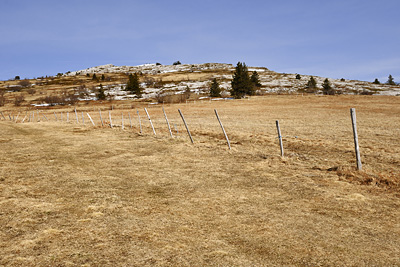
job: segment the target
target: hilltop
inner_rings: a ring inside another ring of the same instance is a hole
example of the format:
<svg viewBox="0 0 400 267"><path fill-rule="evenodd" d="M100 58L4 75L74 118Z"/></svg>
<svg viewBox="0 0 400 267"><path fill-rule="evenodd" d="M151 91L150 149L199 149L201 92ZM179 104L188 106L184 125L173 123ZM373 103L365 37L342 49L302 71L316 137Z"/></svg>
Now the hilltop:
<svg viewBox="0 0 400 267"><path fill-rule="evenodd" d="M141 85L144 89L143 100L158 102L180 102L184 99L196 99L208 96L210 81L215 77L221 85L223 97L229 97L232 77L235 67L231 64L216 63L163 65L157 63L135 66L117 66L110 64L59 74L54 76L25 80L0 81L0 90L3 90L3 101L12 105L19 97L21 105L62 104L74 104L70 102L96 100L96 94L101 84L109 100L124 100L135 99L135 96L124 90L130 73L139 73ZM305 86L312 75L279 73L264 67L248 67L249 72L258 71L262 87L257 91L257 95L276 94L306 94ZM375 84L371 82L328 78L333 87L338 94L393 95L400 95L400 85L392 86L385 84ZM321 86L326 77L313 76L317 83L318 90L312 93L321 94L322 90Z"/></svg>

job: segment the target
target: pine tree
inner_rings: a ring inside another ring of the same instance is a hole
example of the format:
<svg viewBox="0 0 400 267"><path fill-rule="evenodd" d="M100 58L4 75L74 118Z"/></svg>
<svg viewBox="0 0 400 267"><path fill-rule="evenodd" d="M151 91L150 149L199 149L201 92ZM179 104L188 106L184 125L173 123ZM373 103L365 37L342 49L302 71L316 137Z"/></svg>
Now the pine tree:
<svg viewBox="0 0 400 267"><path fill-rule="evenodd" d="M101 79L103 82L105 80L105 76L106 75L102 74Z"/></svg>
<svg viewBox="0 0 400 267"><path fill-rule="evenodd" d="M92 77L92 80L97 80L97 77L95 73L94 73Z"/></svg>
<svg viewBox="0 0 400 267"><path fill-rule="evenodd" d="M380 84L379 80L376 78L373 83L374 84Z"/></svg>
<svg viewBox="0 0 400 267"><path fill-rule="evenodd" d="M221 97L221 90L218 82L216 78L215 77L212 81L210 88L210 97Z"/></svg>
<svg viewBox="0 0 400 267"><path fill-rule="evenodd" d="M301 76L298 74L296 74L295 78L299 80L301 79Z"/></svg>
<svg viewBox="0 0 400 267"><path fill-rule="evenodd" d="M393 79L392 75L389 75L388 79L387 84L391 85L395 85L394 79Z"/></svg>
<svg viewBox="0 0 400 267"><path fill-rule="evenodd" d="M333 95L335 94L335 90L332 87L328 79L326 78L323 83L322 85L323 89L323 94L326 95Z"/></svg>
<svg viewBox="0 0 400 267"><path fill-rule="evenodd" d="M235 98L241 98L245 96L247 93L247 95L251 95L253 90L253 87L249 76L247 67L245 63L238 62L234 72L232 81L231 82L232 89L231 90L231 95Z"/></svg>
<svg viewBox="0 0 400 267"><path fill-rule="evenodd" d="M98 91L97 96L98 100L105 100L106 98L106 97L102 84L100 84L100 87Z"/></svg>
<svg viewBox="0 0 400 267"><path fill-rule="evenodd" d="M137 73L132 74L134 75L130 74L129 73L129 77L128 82L125 89L126 91L130 91L132 94L136 94L137 99L138 98L141 98L142 96L143 89L140 87L139 78Z"/></svg>
<svg viewBox="0 0 400 267"><path fill-rule="evenodd" d="M310 93L314 93L316 91L317 85L317 84L314 78L313 79L312 75L307 83L306 88L308 89L307 92Z"/></svg>

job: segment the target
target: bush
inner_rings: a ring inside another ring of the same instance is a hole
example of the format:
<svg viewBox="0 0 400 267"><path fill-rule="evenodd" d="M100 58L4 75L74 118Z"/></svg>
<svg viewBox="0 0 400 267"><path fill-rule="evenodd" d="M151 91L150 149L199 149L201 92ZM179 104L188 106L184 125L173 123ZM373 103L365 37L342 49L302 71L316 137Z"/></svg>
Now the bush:
<svg viewBox="0 0 400 267"><path fill-rule="evenodd" d="M17 106L21 106L22 102L26 100L25 99L23 95L19 95L15 97L14 101L14 105Z"/></svg>
<svg viewBox="0 0 400 267"><path fill-rule="evenodd" d="M172 64L174 65L181 65L181 62L179 61L177 61Z"/></svg>

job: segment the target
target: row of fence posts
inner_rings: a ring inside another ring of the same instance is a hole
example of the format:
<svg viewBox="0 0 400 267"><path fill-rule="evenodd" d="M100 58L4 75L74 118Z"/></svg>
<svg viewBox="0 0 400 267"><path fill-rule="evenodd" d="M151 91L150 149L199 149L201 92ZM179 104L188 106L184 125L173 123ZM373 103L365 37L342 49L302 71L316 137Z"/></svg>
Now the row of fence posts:
<svg viewBox="0 0 400 267"><path fill-rule="evenodd" d="M362 171L362 166L359 147L358 136L357 132L356 115L355 108L351 108L350 110L352 125L354 141L356 158L357 169ZM276 124L281 155L281 157L284 157L284 152L283 141L279 121L280 120L276 120ZM230 142L227 134L224 128L216 109L214 109L215 114L220 125L223 133L225 137L229 150L231 150ZM183 114L179 108L178 111L186 129L191 142L194 143L194 141L190 131ZM173 138L171 127L167 116L163 106L162 108L163 112L168 128L171 138ZM156 136L156 132L150 116L146 108L144 108L146 114L152 129L154 135ZM137 109L138 120L139 124L140 134L142 134L142 127L141 118L138 110ZM102 127L104 127L104 123L102 115L101 110L99 110L100 119ZM109 115L110 127L113 128L111 112L109 110ZM124 118L122 113L121 116L121 128L124 129ZM93 126L95 126L95 124L89 113L86 113ZM75 111L76 122L79 123L78 114L75 107L74 113ZM12 120L17 121L20 114L19 112L16 119L12 118L10 113L9 116L10 121ZM130 124L130 128L132 128L132 120L129 112L128 114ZM2 111L0 113L4 120L7 120ZM82 112L82 124L84 124L84 112ZM54 111L55 120L58 121L56 113ZM69 114L67 111L67 122L69 122ZM22 121L23 124L28 115L26 115ZM32 115L32 120L34 120L35 111ZM47 117L43 113L43 117L48 121ZM61 111L60 119L62 120L63 115ZM29 114L29 121L31 121L31 114ZM39 113L38 111L37 116L40 121ZM175 129L178 133L178 131L175 124Z"/></svg>

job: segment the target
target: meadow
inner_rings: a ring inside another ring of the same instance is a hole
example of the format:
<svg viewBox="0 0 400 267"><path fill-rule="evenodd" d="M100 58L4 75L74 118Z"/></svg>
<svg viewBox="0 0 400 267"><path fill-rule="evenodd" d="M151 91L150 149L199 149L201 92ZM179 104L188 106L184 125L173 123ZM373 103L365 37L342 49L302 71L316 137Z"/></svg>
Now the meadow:
<svg viewBox="0 0 400 267"><path fill-rule="evenodd" d="M161 106L129 101L109 103L94 102L77 106L78 123L75 116L75 107L69 106L24 110L17 107L4 111L0 123L0 265L9 266L326 266L400 266L400 98L393 96L360 96L270 95L238 100L225 100L163 105L174 133L171 139ZM363 169L357 171L350 115L350 108L355 108ZM281 158L275 120L280 121L285 155ZM232 146L230 151L213 110L217 109ZM190 142L177 109L184 114L194 141ZM154 135L144 110L146 106L157 134ZM142 130L140 134L137 110L141 118ZM108 127L110 111L114 128ZM36 117L29 122L28 115L34 112ZM104 127L100 123L99 109L101 109ZM96 126L89 121L88 112ZM18 115L17 122L9 121Z"/></svg>

